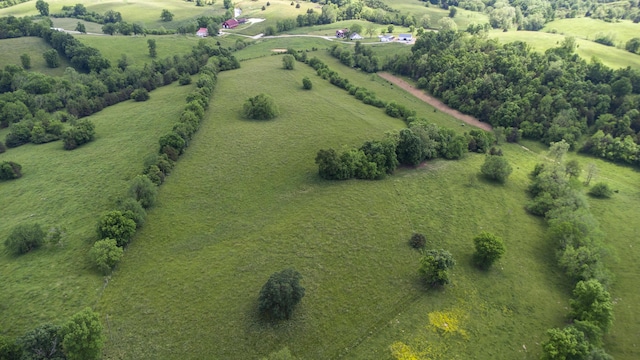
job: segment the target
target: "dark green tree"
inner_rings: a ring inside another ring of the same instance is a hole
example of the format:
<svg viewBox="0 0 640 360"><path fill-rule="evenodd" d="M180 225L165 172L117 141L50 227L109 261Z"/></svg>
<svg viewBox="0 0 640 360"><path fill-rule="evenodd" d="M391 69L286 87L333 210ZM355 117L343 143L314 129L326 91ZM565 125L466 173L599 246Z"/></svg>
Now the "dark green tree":
<svg viewBox="0 0 640 360"><path fill-rule="evenodd" d="M31 59L29 55L25 53L20 56L22 67L25 69L30 69L31 67Z"/></svg>
<svg viewBox="0 0 640 360"><path fill-rule="evenodd" d="M304 77L302 81L303 87L306 90L311 90L313 85L311 81L308 77Z"/></svg>
<svg viewBox="0 0 640 360"><path fill-rule="evenodd" d="M232 9L233 7L233 1L231 0L224 0L223 3L225 9Z"/></svg>
<svg viewBox="0 0 640 360"><path fill-rule="evenodd" d="M570 178L576 177L576 178L580 175L581 171L581 167L578 161L576 160L571 160L565 163L565 172Z"/></svg>
<svg viewBox="0 0 640 360"><path fill-rule="evenodd" d="M243 106L243 115L247 118L257 120L267 120L272 119L279 115L279 110L277 105L272 97L266 94L262 93L257 95L246 100Z"/></svg>
<svg viewBox="0 0 640 360"><path fill-rule="evenodd" d="M416 166L420 164L424 158L423 149L423 145L420 137L413 133L411 129L406 128L401 130L400 131L396 151L398 162L404 165Z"/></svg>
<svg viewBox="0 0 640 360"><path fill-rule="evenodd" d="M290 318L296 306L305 295L305 289L299 283L303 276L294 269L285 269L285 270L272 274L261 290L259 296L259 311L263 314L270 318L278 320L286 319Z"/></svg>
<svg viewBox="0 0 640 360"><path fill-rule="evenodd" d="M102 323L101 325L98 314L94 312L89 308L85 309L75 314L61 329L63 351L68 360L96 360L100 358L104 340Z"/></svg>
<svg viewBox="0 0 640 360"><path fill-rule="evenodd" d="M16 179L22 177L21 169L21 165L11 161L2 161L0 164L0 181Z"/></svg>
<svg viewBox="0 0 640 360"><path fill-rule="evenodd" d="M99 222L97 231L100 239L110 238L116 240L118 246L123 247L129 243L136 230L136 223L120 211L114 210L103 215Z"/></svg>
<svg viewBox="0 0 640 360"><path fill-rule="evenodd" d="M627 41L625 45L625 49L630 52L637 54L640 54L640 38L636 37Z"/></svg>
<svg viewBox="0 0 640 360"><path fill-rule="evenodd" d="M49 14L49 4L43 0L37 0L35 5L37 10L39 11L42 16L48 16Z"/></svg>
<svg viewBox="0 0 640 360"><path fill-rule="evenodd" d="M508 162L503 156L489 155L485 157L485 161L481 168L482 175L489 179L497 181L501 183L505 182L512 171L512 167Z"/></svg>
<svg viewBox="0 0 640 360"><path fill-rule="evenodd" d="M157 55L157 47L155 39L148 39L147 41L149 52L149 56L153 58L155 58Z"/></svg>
<svg viewBox="0 0 640 360"><path fill-rule="evenodd" d="M457 8L452 6L452 7L449 8L449 12L448 16L451 18L454 18L457 13Z"/></svg>
<svg viewBox="0 0 640 360"><path fill-rule="evenodd" d="M22 350L18 344L16 344L16 341L0 335L0 360L20 360L22 354Z"/></svg>
<svg viewBox="0 0 640 360"><path fill-rule="evenodd" d="M542 360L577 360L588 359L587 355L589 354L589 344L583 332L580 331L573 326L569 326L562 329L555 328L547 330L547 334L550 339L542 344L543 353Z"/></svg>
<svg viewBox="0 0 640 360"><path fill-rule="evenodd" d="M59 67L60 63L60 59L56 50L52 49L48 50L43 53L43 57L46 63L49 68L55 68Z"/></svg>
<svg viewBox="0 0 640 360"><path fill-rule="evenodd" d="M173 20L174 15L167 9L163 9L160 17L163 22L169 22Z"/></svg>
<svg viewBox="0 0 640 360"><path fill-rule="evenodd" d="M107 23L102 26L102 30L104 34L110 35L114 35L118 30L117 25L113 23Z"/></svg>
<svg viewBox="0 0 640 360"><path fill-rule="evenodd" d="M423 249L426 245L426 238L424 234L418 233L414 233L411 237L409 242L410 246L414 248L415 249Z"/></svg>
<svg viewBox="0 0 640 360"><path fill-rule="evenodd" d="M36 249L44 244L46 236L45 232L39 224L34 223L32 224L20 224L14 227L5 241L5 245L10 252L15 255L23 254Z"/></svg>
<svg viewBox="0 0 640 360"><path fill-rule="evenodd" d="M605 182L597 182L589 191L589 195L590 195L597 198L609 198L613 195L613 191L610 189L609 185Z"/></svg>
<svg viewBox="0 0 640 360"><path fill-rule="evenodd" d="M419 271L426 283L433 287L438 286L442 286L450 283L449 271L456 263L450 252L441 249L437 250L433 249L425 251L423 256L420 261L420 266Z"/></svg>
<svg viewBox="0 0 640 360"><path fill-rule="evenodd" d="M506 250L502 239L488 232L482 232L473 239L475 248L474 261L479 268L487 269L496 261L503 256Z"/></svg>
<svg viewBox="0 0 640 360"><path fill-rule="evenodd" d="M89 142L93 140L95 136L95 125L88 119L82 119L77 121L68 129L62 133L62 137L64 145L64 150L73 150L79 146Z"/></svg>
<svg viewBox="0 0 640 360"><path fill-rule="evenodd" d="M158 188L146 175L138 175L133 179L129 189L130 196L140 203L141 206L146 209L152 207L156 200Z"/></svg>
<svg viewBox="0 0 640 360"><path fill-rule="evenodd" d="M140 88L135 90L131 93L131 99L132 99L137 102L141 102L146 101L150 98L149 92L144 88Z"/></svg>
<svg viewBox="0 0 640 360"><path fill-rule="evenodd" d="M81 22L78 22L76 27L75 30L81 33L86 34L87 31L86 30L85 24Z"/></svg>
<svg viewBox="0 0 640 360"><path fill-rule="evenodd" d="M17 340L16 342L22 350L22 355L21 360L64 360L65 356L63 352L62 345L61 327L53 324L44 324L28 332Z"/></svg>

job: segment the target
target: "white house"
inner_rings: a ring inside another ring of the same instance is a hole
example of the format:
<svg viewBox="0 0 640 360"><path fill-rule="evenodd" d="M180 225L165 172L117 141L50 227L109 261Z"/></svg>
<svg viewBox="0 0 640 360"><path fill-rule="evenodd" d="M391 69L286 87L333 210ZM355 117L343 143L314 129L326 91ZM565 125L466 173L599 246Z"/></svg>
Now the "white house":
<svg viewBox="0 0 640 360"><path fill-rule="evenodd" d="M379 38L381 42L391 42L393 41L395 37L392 35L380 35Z"/></svg>
<svg viewBox="0 0 640 360"><path fill-rule="evenodd" d="M350 40L362 40L363 38L362 36L357 33L354 33L350 35Z"/></svg>
<svg viewBox="0 0 640 360"><path fill-rule="evenodd" d="M399 34L398 40L401 41L405 41L409 42L412 41L412 34Z"/></svg>

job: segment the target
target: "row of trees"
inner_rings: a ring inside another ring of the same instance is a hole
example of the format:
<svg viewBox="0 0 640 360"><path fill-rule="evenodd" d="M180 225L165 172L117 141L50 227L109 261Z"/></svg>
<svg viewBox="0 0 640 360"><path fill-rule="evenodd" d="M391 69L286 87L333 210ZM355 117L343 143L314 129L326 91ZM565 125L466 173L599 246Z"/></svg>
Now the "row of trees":
<svg viewBox="0 0 640 360"><path fill-rule="evenodd" d="M574 173L571 169L576 164L564 163L564 157L570 146L563 141L551 145L549 152L550 162L537 165L532 175L533 179L528 190L533 199L526 206L527 210L536 215L544 216L548 223L547 235L556 248L557 262L574 284L573 297L570 303L569 320L573 323L562 329L552 329L548 331L549 340L542 344L544 359L586 358L596 355L603 359L609 358L601 347L603 343L602 338L610 328L613 321L613 306L610 295L606 288L609 282L609 274L603 263L604 252L601 242L601 235L597 223L589 211L584 197L569 182Z"/></svg>
<svg viewBox="0 0 640 360"><path fill-rule="evenodd" d="M520 42L501 44L496 41L461 33L442 31L438 33L426 33L417 40L410 56L398 55L386 65L386 69L416 79L419 87L426 89L452 107L476 117L497 127L501 126L521 134L524 138L538 139L548 143L564 140L574 148L583 134L600 130L626 145L624 138L630 136L627 142L639 143L640 119L640 71L630 68L613 70L594 59L589 64L574 53L575 39L567 38L559 47L550 49L543 54L532 51L526 43ZM625 155L632 163L638 161L637 151L631 146Z"/></svg>
<svg viewBox="0 0 640 360"><path fill-rule="evenodd" d="M44 324L28 332L14 340L0 336L0 359L12 360L25 359L57 359L80 360L96 360L100 358L104 342L103 328L98 315L89 308L85 309L75 314L66 322L62 326L49 323Z"/></svg>
<svg viewBox="0 0 640 360"><path fill-rule="evenodd" d="M346 48L338 44L334 44L330 49L330 54L341 61L341 63L349 67L355 67L369 73L374 73L378 71L382 68L382 63L381 59L373 54L373 50L369 47L363 46L360 41L356 41L355 47L353 52Z"/></svg>

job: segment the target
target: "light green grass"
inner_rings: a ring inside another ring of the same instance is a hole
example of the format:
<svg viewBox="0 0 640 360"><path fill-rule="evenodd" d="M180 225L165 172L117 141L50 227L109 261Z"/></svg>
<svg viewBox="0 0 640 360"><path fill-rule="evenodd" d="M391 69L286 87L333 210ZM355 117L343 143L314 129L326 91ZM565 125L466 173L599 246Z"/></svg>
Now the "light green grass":
<svg viewBox="0 0 640 360"><path fill-rule="evenodd" d="M636 68L640 68L640 55L633 54L624 50L599 44L585 39L576 38L576 53L589 62L594 56L599 59L606 65L613 68L623 68L629 66ZM504 43L515 41L525 41L535 50L542 52L550 48L559 46L566 36L564 35L541 32L521 31L514 31L504 32L495 30L489 33L490 37L499 39Z"/></svg>
<svg viewBox="0 0 640 360"><path fill-rule="evenodd" d="M60 28L71 31L75 31L78 23L84 24L87 33L103 34L102 29L103 25L74 18L50 18L53 23L53 27ZM75 36L85 36L80 34L72 34Z"/></svg>
<svg viewBox="0 0 640 360"><path fill-rule="evenodd" d="M22 67L21 63L20 56L25 53L29 55L31 59L31 69L28 71L40 72L52 76L59 76L63 74L66 67L71 65L62 57L60 57L60 67L51 69L47 66L42 54L51 48L43 39L34 37L21 37L23 38L4 39L0 40L0 68L3 68L7 65L17 65Z"/></svg>
<svg viewBox="0 0 640 360"><path fill-rule="evenodd" d="M85 45L97 48L101 54L111 61L112 66L116 66L117 60L121 58L122 54L126 54L131 66L141 66L154 60L149 55L147 40L151 39L156 39L157 55L156 59L161 59L175 55L182 55L190 53L193 47L197 45L200 38L194 35L132 36L101 36L84 35L75 37ZM219 39L215 37L209 37L203 40L214 43Z"/></svg>
<svg viewBox="0 0 640 360"><path fill-rule="evenodd" d="M17 180L0 183L0 196L3 208L0 226L0 239L2 243L16 224L38 222L45 226L63 226L69 232L63 237L63 247L47 247L19 257L9 256L2 245L0 252L0 309L3 325L0 331L2 335L17 336L45 322L59 323L86 306L93 306L105 284L103 279L91 265L87 255L95 236L95 227L101 213L112 208L116 199L126 195L129 180L141 172L144 157L157 151L157 139L171 128L184 105L184 100L190 88L171 85L151 92L151 99L143 104L130 101L110 107L90 117L96 126L96 140L73 151L63 151L61 141L40 145L27 144L0 154L0 161L11 160L22 165L23 177ZM2 141L7 131L2 131Z"/></svg>
<svg viewBox="0 0 640 360"><path fill-rule="evenodd" d="M542 221L526 214L523 209L528 169L519 165L507 186L498 186L478 180L469 188L469 176L476 173L484 157L474 154L459 162L434 161L419 169L401 169L385 180L332 182L319 180L313 159L319 148L355 146L405 125L374 108L362 104L327 82L318 79L310 68L297 64L294 71L281 70L281 57L276 56L243 62L243 69L221 73L209 115L180 164L161 190L159 201L111 281L97 307L108 323L106 356L110 358L214 358L237 359L258 358L287 345L297 357L312 359L336 358L389 358L388 346L401 335L387 332L397 317L409 314L406 338L423 330L428 312L447 308L465 296L472 315L465 327L473 337L462 348L450 348L443 358L466 358L473 354L491 354L504 359L522 358L522 344L530 345L529 358L537 358L545 328L562 325L567 299L566 286L548 254L549 249L542 236ZM272 326L257 320L256 296L270 274L287 266L302 272L307 293L291 321ZM426 291L417 276L419 254L408 247L407 241L413 231L425 232L430 246L450 248L459 262L452 286L441 292ZM470 267L471 237L481 230L491 230L507 239L508 256L491 272L484 274ZM267 122L246 121L238 118L243 99L260 92L270 92L280 105L282 116ZM515 146L508 146L508 159L533 164L537 157ZM353 82L367 81L380 87L366 75L333 67L346 73ZM301 90L301 77L310 76L315 86L311 92Z"/></svg>
<svg viewBox="0 0 640 360"><path fill-rule="evenodd" d="M82 3L90 11L101 13L110 10L121 12L124 21L132 23L140 23L149 28L158 28L162 26L168 29L173 29L181 24L201 16L208 16L222 14L224 13L222 1L217 1L214 6L197 7L195 2L178 1L168 0L103 0L99 1L79 0L48 0L50 13L60 13L63 6L72 6L78 3ZM11 15L16 16L37 15L39 14L35 7L35 1L31 1L0 10L0 16L6 16ZM174 19L170 22L161 22L160 16L163 9L167 9L174 14Z"/></svg>
<svg viewBox="0 0 640 360"><path fill-rule="evenodd" d="M438 21L443 18L448 16L450 10L445 10L431 4L429 7L425 7L426 2L416 1L402 1L398 3L389 3L393 8L401 11L401 13L408 13L415 16L419 21L423 15L428 15L430 19L429 24L429 28L439 28ZM453 19L457 25L459 30L464 30L471 24L484 24L489 22L489 19L487 15L483 13L465 10L459 7L456 15Z"/></svg>
<svg viewBox="0 0 640 360"><path fill-rule="evenodd" d="M593 41L598 33L608 34L612 34L616 37L614 41L618 47L624 48L625 43L632 38L636 37L640 37L640 24L634 23L628 20L622 20L618 22L606 22L602 20L587 18L572 18L570 19L561 19L550 22L546 24L542 31L546 32L557 31L558 34L568 35Z"/></svg>

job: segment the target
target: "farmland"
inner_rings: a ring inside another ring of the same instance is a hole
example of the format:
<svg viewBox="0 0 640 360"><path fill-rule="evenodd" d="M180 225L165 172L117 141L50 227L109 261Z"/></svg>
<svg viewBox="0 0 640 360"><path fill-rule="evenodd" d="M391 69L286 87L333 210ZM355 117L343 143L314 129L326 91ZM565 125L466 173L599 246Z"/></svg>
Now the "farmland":
<svg viewBox="0 0 640 360"><path fill-rule="evenodd" d="M319 9L316 3L302 2L298 9L290 1L274 0L262 10L263 2L239 1L245 17L263 17L267 20L226 31L230 34L202 40L193 35L75 36L84 44L98 49L113 65L125 53L131 67L140 70L164 58L188 54L201 42L231 49L242 68L220 72L204 121L159 191L158 200L111 275L101 276L87 255L96 238L96 220L126 194L131 179L142 172L145 157L158 152L158 138L171 130L194 86L174 83L152 90L148 102L124 101L87 117L96 125L96 140L73 151L64 151L60 141L40 145L28 144L0 153L0 160L21 163L24 177L0 183L3 212L0 234L3 243L13 226L27 222L65 229L62 241L18 257L0 250L0 335L13 339L46 322L60 324L87 305L100 314L105 336L104 359L259 359L285 348L299 359L391 359L399 347L421 359L540 359L549 328L566 326L572 284L557 263L555 247L547 237L547 222L525 211L532 170L537 163L550 161L547 146L531 140L499 144L514 171L505 184L492 183L478 174L486 155L470 152L458 160L431 159L415 167L403 167L381 180L328 181L321 178L314 160L319 149L346 150L396 134L408 124L362 102L320 76L307 64L296 61L294 70L284 70L280 49L304 50L308 58L316 57L351 84L371 90L379 98L416 111L416 117L466 135L472 127L422 102L379 76L345 66L326 50L335 43L322 38L286 35L333 36L336 29L369 24L362 19L292 29L281 37L248 39L282 20ZM606 181L615 192L611 199L588 198L587 202L604 235L604 262L614 277L609 289L614 300L615 323L604 339L604 349L617 359L638 359L640 324L636 236L638 232L640 174L635 167L620 165L571 151L567 160L577 160L583 170L570 187L584 193L587 164L598 168L594 181ZM504 42L525 41L540 53L561 43L566 35L576 36L577 54L586 59L596 57L611 68L640 68L640 56L592 42L593 32L619 32L618 43L635 35L630 20L612 24L590 19L562 19L550 23L540 32L490 30L488 36ZM108 1L84 2L89 11L121 10L124 19L151 28L174 29L199 17L225 14L221 1L198 8L193 1ZM267 322L258 312L258 293L271 273L292 267L302 274L306 294L289 320ZM422 254L407 244L413 233L426 234L427 248L448 249L456 260L449 286L429 288L417 273ZM20 64L20 54L30 54L33 71L60 77L71 63L63 59L60 68L47 69L41 54L50 48L41 38L0 39L0 65ZM473 237L483 231L492 232L505 240L507 254L486 272L473 265ZM262 92L273 96L281 115L270 121L247 120L241 112L246 99ZM450 12L415 0L388 4L436 24ZM367 44L380 59L411 53L411 45L397 44ZM460 9L454 19L459 29L489 21L486 14ZM0 15L36 15L33 1L0 10ZM54 19L54 26L72 30L79 19ZM79 1L49 0L52 12ZM173 22L161 22L158 15L163 8L176 14ZM149 57L148 39L157 40L158 58ZM101 32L101 24L85 22L89 32ZM305 76L314 83L311 91L301 88ZM409 32L409 27L395 26L394 33ZM2 143L11 129L1 128Z"/></svg>

